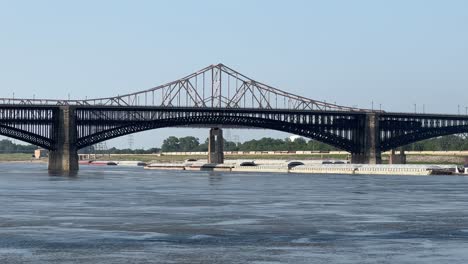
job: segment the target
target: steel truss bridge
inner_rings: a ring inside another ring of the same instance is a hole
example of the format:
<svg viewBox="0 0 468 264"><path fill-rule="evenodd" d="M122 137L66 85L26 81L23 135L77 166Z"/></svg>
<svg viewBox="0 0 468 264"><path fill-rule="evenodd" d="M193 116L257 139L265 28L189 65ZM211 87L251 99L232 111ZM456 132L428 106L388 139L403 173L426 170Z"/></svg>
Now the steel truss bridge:
<svg viewBox="0 0 468 264"><path fill-rule="evenodd" d="M178 80L139 92L112 97L78 100L30 99L0 98L0 135L15 138L50 150L49 161L49 168L56 170L78 170L77 150L106 140L146 130L167 127L227 127L271 129L295 134L320 141L352 153L353 161L361 163L379 163L381 152L422 140L451 134L468 133L468 116L435 114L393 113L343 106L310 99L283 91L254 80L222 64L212 65Z"/></svg>

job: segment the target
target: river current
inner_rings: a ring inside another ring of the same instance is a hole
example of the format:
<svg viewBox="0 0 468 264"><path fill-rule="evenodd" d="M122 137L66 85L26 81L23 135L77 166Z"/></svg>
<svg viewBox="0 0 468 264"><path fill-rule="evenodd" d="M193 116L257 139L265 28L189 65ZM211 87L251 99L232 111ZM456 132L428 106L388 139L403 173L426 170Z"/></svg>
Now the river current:
<svg viewBox="0 0 468 264"><path fill-rule="evenodd" d="M250 263L263 264L288 263L468 263L468 176L366 176L248 173L218 173L183 171L158 171L132 167L82 167L77 177L49 176L45 164L0 164L0 263L191 263Z"/></svg>

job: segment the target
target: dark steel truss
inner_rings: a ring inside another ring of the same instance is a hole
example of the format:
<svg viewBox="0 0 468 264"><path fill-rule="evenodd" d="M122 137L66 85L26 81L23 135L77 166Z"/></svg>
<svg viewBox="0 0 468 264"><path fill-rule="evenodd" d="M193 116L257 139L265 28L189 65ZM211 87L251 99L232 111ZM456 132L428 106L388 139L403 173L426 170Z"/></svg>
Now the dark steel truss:
<svg viewBox="0 0 468 264"><path fill-rule="evenodd" d="M452 115L407 114L397 114L385 113L380 116L380 132L381 141L380 145L382 151L386 151L392 149L422 140L446 135L468 133L468 116Z"/></svg>
<svg viewBox="0 0 468 264"><path fill-rule="evenodd" d="M291 111L247 109L223 109L173 108L161 108L139 108L129 109L109 108L105 109L93 108L80 108L76 109L77 139L77 147L82 148L106 140L128 134L157 128L168 127L199 126L234 126L272 129L291 133L315 139L349 151L355 151L358 147L356 119L362 118L363 114L345 112L327 111Z"/></svg>
<svg viewBox="0 0 468 264"><path fill-rule="evenodd" d="M34 107L12 106L0 106L0 135L6 136L20 140L48 149L53 149L55 140L54 134L55 126L56 121L54 113L57 109L50 107Z"/></svg>
<svg viewBox="0 0 468 264"><path fill-rule="evenodd" d="M111 97L81 100L30 99L0 98L0 104L45 105L104 106L120 106L124 107L133 106L176 107L182 107L242 109L273 109L343 111L371 111L365 109L343 106L324 102L307 98L280 90L252 79L222 64L217 64L205 68L178 80L143 91Z"/></svg>
<svg viewBox="0 0 468 264"><path fill-rule="evenodd" d="M106 140L124 135L147 130L166 127L209 127L218 126L223 127L260 128L277 130L291 133L314 139L353 153L362 153L365 147L363 133L365 127L366 113L345 111L294 110L262 109L178 107L123 107L103 106L97 107L84 106L73 107L77 137L74 144L81 148ZM384 151L425 139L451 134L468 133L468 116L450 115L431 115L387 113L379 113L379 150ZM58 123L58 111L60 106L0 105L0 135L11 137L40 146L47 149L55 149Z"/></svg>

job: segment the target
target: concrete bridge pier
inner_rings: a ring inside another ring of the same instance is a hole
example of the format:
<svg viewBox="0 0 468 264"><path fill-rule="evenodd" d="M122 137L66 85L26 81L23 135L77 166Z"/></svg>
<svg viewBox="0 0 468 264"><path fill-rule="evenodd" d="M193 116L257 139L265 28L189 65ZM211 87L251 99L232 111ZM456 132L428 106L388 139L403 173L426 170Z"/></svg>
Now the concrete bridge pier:
<svg viewBox="0 0 468 264"><path fill-rule="evenodd" d="M208 150L208 163L215 163L220 164L224 163L224 154L223 152L224 142L222 129L218 128L211 128L210 131L209 135Z"/></svg>
<svg viewBox="0 0 468 264"><path fill-rule="evenodd" d="M389 157L389 164L406 164L406 155L404 151L405 150L400 150L398 155L396 154L394 149L392 149L390 154Z"/></svg>
<svg viewBox="0 0 468 264"><path fill-rule="evenodd" d="M381 156L380 144L379 123L379 113L368 113L362 125L365 129L362 129L363 133L360 133L358 137L362 143L362 147L361 152L357 153L352 153L351 159L351 163L360 164L381 164L382 161Z"/></svg>
<svg viewBox="0 0 468 264"><path fill-rule="evenodd" d="M55 124L55 128L53 132L56 140L54 149L49 152L49 162L48 166L49 172L58 173L65 173L67 174L76 172L79 168L78 161L78 153L76 145L76 128L74 112L74 108L69 106L62 106L58 109Z"/></svg>

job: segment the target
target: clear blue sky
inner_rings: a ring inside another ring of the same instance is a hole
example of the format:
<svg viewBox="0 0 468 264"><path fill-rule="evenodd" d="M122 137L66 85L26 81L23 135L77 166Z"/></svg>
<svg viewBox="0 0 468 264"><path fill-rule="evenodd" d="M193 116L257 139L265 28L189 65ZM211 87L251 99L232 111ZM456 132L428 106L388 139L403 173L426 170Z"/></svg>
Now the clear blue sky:
<svg viewBox="0 0 468 264"><path fill-rule="evenodd" d="M389 111L414 111L414 103L421 112L423 103L427 112L457 113L458 104L464 114L468 101L468 1L457 0L435 1L424 0L314 1L129 1L12 1L0 0L0 97L33 97L67 98L69 93L75 99L122 94L145 89L183 76L208 65L221 62L253 78L281 89L315 99L352 106L371 107L371 101ZM135 135L135 147L146 147L159 144L167 135L206 137L207 130L163 129ZM288 136L275 131L231 131L242 139L266 136ZM107 143L121 147L127 146L125 137Z"/></svg>

